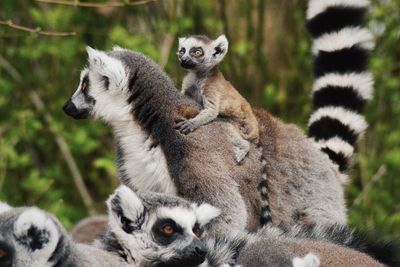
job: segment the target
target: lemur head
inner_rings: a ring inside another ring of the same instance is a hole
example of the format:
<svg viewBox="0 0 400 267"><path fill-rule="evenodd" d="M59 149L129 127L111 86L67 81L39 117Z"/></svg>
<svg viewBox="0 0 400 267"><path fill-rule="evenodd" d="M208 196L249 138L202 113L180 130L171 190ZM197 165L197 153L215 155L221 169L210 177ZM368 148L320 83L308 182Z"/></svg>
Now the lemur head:
<svg viewBox="0 0 400 267"><path fill-rule="evenodd" d="M66 235L61 226L55 218L47 213L36 208L12 208L4 203L0 203L0 266L11 267L40 266L47 267L56 265L65 250L65 241L62 237Z"/></svg>
<svg viewBox="0 0 400 267"><path fill-rule="evenodd" d="M204 71L210 69L220 63L225 56L228 50L228 41L225 35L221 35L216 40L212 40L205 36L194 35L189 37L179 38L179 46L177 55L183 68L190 69L196 71Z"/></svg>
<svg viewBox="0 0 400 267"><path fill-rule="evenodd" d="M116 47L111 51L106 52L87 47L88 59L87 63L80 75L80 81L77 89L70 99L65 104L63 109L66 114L76 119L84 119L90 117L99 118L109 123L121 121L132 121L132 116L136 119L148 118L150 116L148 108L152 100L156 101L167 90L176 91L174 84L155 62L139 53ZM152 105L160 108L160 103ZM148 104L143 106L143 102ZM146 112L141 109L146 109Z"/></svg>
<svg viewBox="0 0 400 267"><path fill-rule="evenodd" d="M116 251L129 262L134 262L141 267L149 266L168 267L184 267L197 266L205 260L207 251L200 239L206 224L220 213L219 209L207 204L198 205L192 204L176 196L154 193L136 193L122 184L107 201L109 216L109 223L108 230L102 241L104 246L107 250Z"/></svg>

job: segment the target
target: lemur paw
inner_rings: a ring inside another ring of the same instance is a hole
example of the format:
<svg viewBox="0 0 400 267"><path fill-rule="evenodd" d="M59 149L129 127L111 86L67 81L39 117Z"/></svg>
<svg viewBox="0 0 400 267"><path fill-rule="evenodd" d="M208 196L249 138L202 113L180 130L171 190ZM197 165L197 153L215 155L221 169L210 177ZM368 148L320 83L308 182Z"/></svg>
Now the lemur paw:
<svg viewBox="0 0 400 267"><path fill-rule="evenodd" d="M175 128L181 132L181 133L186 135L195 130L195 126L194 123L189 120L185 120L178 123L177 123Z"/></svg>
<svg viewBox="0 0 400 267"><path fill-rule="evenodd" d="M243 140L237 144L235 144L233 149L234 151L234 156L237 163L238 164L240 164L247 155L250 149L250 143L247 141Z"/></svg>

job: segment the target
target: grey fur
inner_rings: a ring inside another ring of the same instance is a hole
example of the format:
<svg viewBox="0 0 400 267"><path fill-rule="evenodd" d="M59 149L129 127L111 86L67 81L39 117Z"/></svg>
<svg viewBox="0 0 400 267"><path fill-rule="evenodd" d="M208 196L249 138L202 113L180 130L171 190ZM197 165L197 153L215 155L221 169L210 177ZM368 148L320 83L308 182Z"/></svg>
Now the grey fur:
<svg viewBox="0 0 400 267"><path fill-rule="evenodd" d="M292 266L294 257L302 257L311 252L319 258L321 262L321 266L384 266L367 255L352 249L343 247L347 245L352 236L350 235L347 241L341 242L335 242L337 245L330 243L335 237L335 233L339 235L343 235L343 228L339 226L326 227L321 226L314 228L314 232L299 228L288 231L283 231L275 227L266 227L255 233L232 232L221 234L216 237L206 237L205 242L209 252L206 262L200 267L238 266L246 267L259 266L279 267Z"/></svg>
<svg viewBox="0 0 400 267"><path fill-rule="evenodd" d="M0 213L0 249L6 252L6 256L0 258L0 265L6 267L22 267L35 266L48 267L52 266L67 267L71 267L114 266L119 267L128 266L120 258L105 251L88 245L74 243L70 238L63 227L55 217L35 207L24 207L22 208L12 208L6 211ZM24 224L18 225L22 220Z"/></svg>

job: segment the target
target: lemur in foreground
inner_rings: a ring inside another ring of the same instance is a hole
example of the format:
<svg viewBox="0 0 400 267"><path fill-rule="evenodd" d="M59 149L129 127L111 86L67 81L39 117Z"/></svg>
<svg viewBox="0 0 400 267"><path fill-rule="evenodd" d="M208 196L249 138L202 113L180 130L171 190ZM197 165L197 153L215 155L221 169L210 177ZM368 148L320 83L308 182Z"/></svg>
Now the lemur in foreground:
<svg viewBox="0 0 400 267"><path fill-rule="evenodd" d="M287 228L281 228L269 226L255 233L249 233L228 228L214 235L204 230L208 223L219 215L219 210L207 204L197 205L175 196L158 193L136 193L122 184L107 201L109 215L108 228L101 240L97 241L97 245L106 250L119 255L127 261L136 263L137 267L158 266L212 267L235 266L249 267L260 266L278 267L301 266L317 267L321 262L321 266L384 266L366 254L371 255L386 264L393 266L400 264L399 246L392 245L364 239L352 230L344 226L335 225L329 226L299 226Z"/></svg>
<svg viewBox="0 0 400 267"><path fill-rule="evenodd" d="M230 82L225 79L223 74L219 71L218 66L227 53L229 44L227 39L224 34L220 36L215 40L211 40L206 36L195 35L183 38L179 38L179 45L177 54L182 67L190 71L184 78L181 91L184 95L190 97L200 104L204 108L195 117L179 122L176 127L183 133L187 134L204 125L214 120L219 116L225 117L231 120L235 125L237 129L232 129L232 137L234 145L236 162L240 163L250 150L250 145L249 141L257 144L259 141L259 129L258 122L254 114L250 105L246 100L233 86Z"/></svg>
<svg viewBox="0 0 400 267"><path fill-rule="evenodd" d="M259 125L262 154L253 143L246 158L239 166L232 157L232 144L229 138L231 123L218 118L188 135L183 135L175 129L177 122L195 117L201 110L201 106L189 97L185 97L177 90L172 81L155 62L139 53L119 48L106 52L88 48L88 66L82 70L78 89L64 106L64 112L76 119L92 117L101 119L111 125L116 139L118 169L122 183L138 191L152 191L176 194L190 201L201 203L206 202L221 209L222 214L208 226L216 231L227 227L253 230L260 227L263 216L260 212L262 200L258 189L268 191L273 225L285 224L289 225L317 223L346 223L346 209L343 186L348 177L355 146L367 125L360 110L371 97L373 78L366 68L373 37L364 27L363 15L368 7L368 1L313 0L308 3L308 27L314 38L313 47L316 79L313 90L314 112L309 121L309 138L296 126L284 123L261 109L253 109ZM260 178L268 170L268 183ZM266 159L266 169L261 161L261 155Z"/></svg>
<svg viewBox="0 0 400 267"><path fill-rule="evenodd" d="M138 267L195 267L204 262L207 252L206 248L199 238L203 235L205 225L220 214L220 210L208 204L193 204L175 196L149 192L135 193L126 186L120 185L107 201L109 218L107 230L103 237L95 243L98 247L121 256L126 262L133 263Z"/></svg>
<svg viewBox="0 0 400 267"><path fill-rule="evenodd" d="M91 267L127 267L129 265L119 257L110 253L95 247L87 245L75 243L70 238L63 227L56 218L46 212L34 207L13 208L4 203L0 202L0 266L5 267Z"/></svg>

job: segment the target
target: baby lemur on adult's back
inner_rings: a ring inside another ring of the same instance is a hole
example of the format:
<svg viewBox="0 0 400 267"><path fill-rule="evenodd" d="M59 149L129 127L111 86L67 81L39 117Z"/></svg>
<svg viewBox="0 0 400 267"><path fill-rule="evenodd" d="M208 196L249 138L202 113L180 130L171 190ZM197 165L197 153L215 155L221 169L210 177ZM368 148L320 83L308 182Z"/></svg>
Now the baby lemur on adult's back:
<svg viewBox="0 0 400 267"><path fill-rule="evenodd" d="M177 127L182 133L187 134L193 131L199 127L212 121L219 115L227 118L231 120L239 130L235 129L232 130L232 138L234 143L235 159L240 163L250 150L250 142L258 143L259 139L259 129L258 122L249 104L223 75L218 69L217 65L221 62L228 50L228 39L223 35L219 36L216 40L212 40L205 36L194 35L186 38L179 38L178 57L183 68L190 70L183 80L182 89L182 93L194 99L204 107L199 114L193 118L178 123Z"/></svg>

